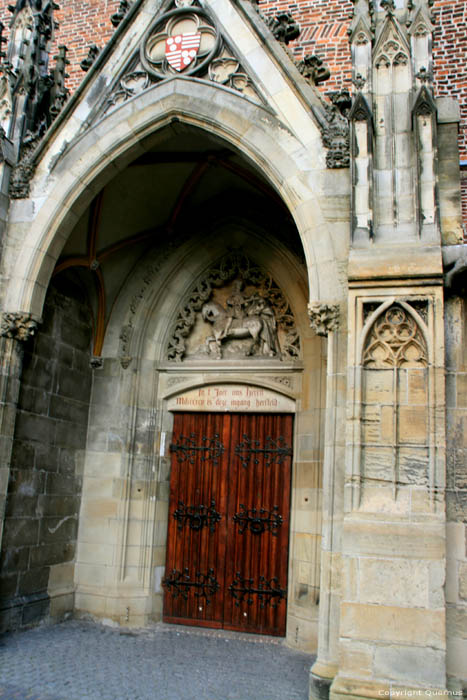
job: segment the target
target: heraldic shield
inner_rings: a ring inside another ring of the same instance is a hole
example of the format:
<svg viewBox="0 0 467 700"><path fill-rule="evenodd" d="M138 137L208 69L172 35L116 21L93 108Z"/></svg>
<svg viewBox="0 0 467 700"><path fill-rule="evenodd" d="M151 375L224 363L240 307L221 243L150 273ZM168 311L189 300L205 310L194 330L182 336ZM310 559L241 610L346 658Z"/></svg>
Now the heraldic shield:
<svg viewBox="0 0 467 700"><path fill-rule="evenodd" d="M190 65L196 56L200 45L201 37L201 33L187 33L170 37L166 39L166 58L171 67L180 72Z"/></svg>

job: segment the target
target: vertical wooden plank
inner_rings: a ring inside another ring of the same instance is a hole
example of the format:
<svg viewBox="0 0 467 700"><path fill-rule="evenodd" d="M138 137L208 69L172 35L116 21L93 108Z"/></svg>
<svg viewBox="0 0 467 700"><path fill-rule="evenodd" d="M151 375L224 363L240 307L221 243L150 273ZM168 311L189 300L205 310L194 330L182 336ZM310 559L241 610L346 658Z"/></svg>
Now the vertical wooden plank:
<svg viewBox="0 0 467 700"><path fill-rule="evenodd" d="M173 443L177 444L183 437L193 439L196 448L190 459L172 452L166 576L170 576L173 569L183 572L187 567L191 582L196 582L196 574L207 575L212 568L219 585L219 591L210 597L210 603L195 594L197 587L191 587L186 601L181 595L174 597L167 590L164 599L164 617L165 621L233 629L267 634L284 635L286 622L286 599L278 600L265 595L262 606L258 593L247 594L237 607L229 588L239 573L248 588L250 579L254 589L267 584L287 589L291 463L291 456L278 459L275 450L283 444L292 447L293 416L274 414L223 414L177 413L175 417ZM172 515L181 500L186 507L210 507L213 500L221 518L212 534L208 526L198 530L185 524L181 530ZM237 513L251 516L254 508L261 519L261 508L271 516L276 505L283 521L275 536L267 525L262 532L254 533L247 524L242 534L233 516ZM217 438L225 447L215 463L207 448ZM236 447L243 444L244 450L240 455L236 454ZM254 449L248 456L248 447Z"/></svg>

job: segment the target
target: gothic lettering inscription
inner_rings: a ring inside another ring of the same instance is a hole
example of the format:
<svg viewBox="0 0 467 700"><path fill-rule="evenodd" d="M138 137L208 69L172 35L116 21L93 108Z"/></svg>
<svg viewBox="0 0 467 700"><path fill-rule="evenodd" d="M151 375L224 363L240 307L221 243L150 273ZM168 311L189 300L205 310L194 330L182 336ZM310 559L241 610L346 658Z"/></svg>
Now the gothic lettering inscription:
<svg viewBox="0 0 467 700"><path fill-rule="evenodd" d="M268 389L244 385L225 384L208 386L191 390L170 399L168 403L168 411L180 411L221 412L225 411L234 412L295 412L295 404L293 400Z"/></svg>

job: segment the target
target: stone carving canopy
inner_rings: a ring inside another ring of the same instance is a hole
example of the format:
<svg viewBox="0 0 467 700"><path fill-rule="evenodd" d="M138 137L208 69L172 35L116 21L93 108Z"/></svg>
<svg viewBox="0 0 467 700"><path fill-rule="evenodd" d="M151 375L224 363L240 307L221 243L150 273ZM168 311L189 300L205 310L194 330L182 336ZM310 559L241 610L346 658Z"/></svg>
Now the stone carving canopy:
<svg viewBox="0 0 467 700"><path fill-rule="evenodd" d="M190 359L239 359L249 357L259 360L270 359L292 359L300 357L300 340L291 309L281 290L272 278L243 254L229 254L205 275L188 297L179 313L168 345L167 358L172 361L180 361Z"/></svg>

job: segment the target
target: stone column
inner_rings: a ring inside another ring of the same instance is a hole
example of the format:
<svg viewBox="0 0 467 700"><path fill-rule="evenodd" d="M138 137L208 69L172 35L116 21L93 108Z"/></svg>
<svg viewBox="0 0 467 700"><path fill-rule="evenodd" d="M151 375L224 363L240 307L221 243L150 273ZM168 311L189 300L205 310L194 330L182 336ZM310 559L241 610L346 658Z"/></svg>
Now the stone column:
<svg viewBox="0 0 467 700"><path fill-rule="evenodd" d="M310 672L310 699L319 700L328 697L330 686L338 668L338 648L340 601L341 535L342 525L345 443L345 374L346 352L345 333L339 326L339 306L317 303L311 303L308 308L311 326L318 335L327 336L327 376L326 399L325 442L323 477L323 512L319 620L318 657Z"/></svg>
<svg viewBox="0 0 467 700"><path fill-rule="evenodd" d="M351 288L349 298L349 326L347 435L344 516L342 535L342 579L339 642L339 671L331 686L330 699L335 700L406 696L431 697L446 688L446 649L444 585L446 560L445 547L445 432L443 298L441 286L402 287L388 286Z"/></svg>
<svg viewBox="0 0 467 700"><path fill-rule="evenodd" d="M11 456L13 444L17 405L19 393L22 364L22 342L33 336L38 324L29 315L6 313L3 318L0 334L0 551L1 549L5 511L9 480Z"/></svg>

